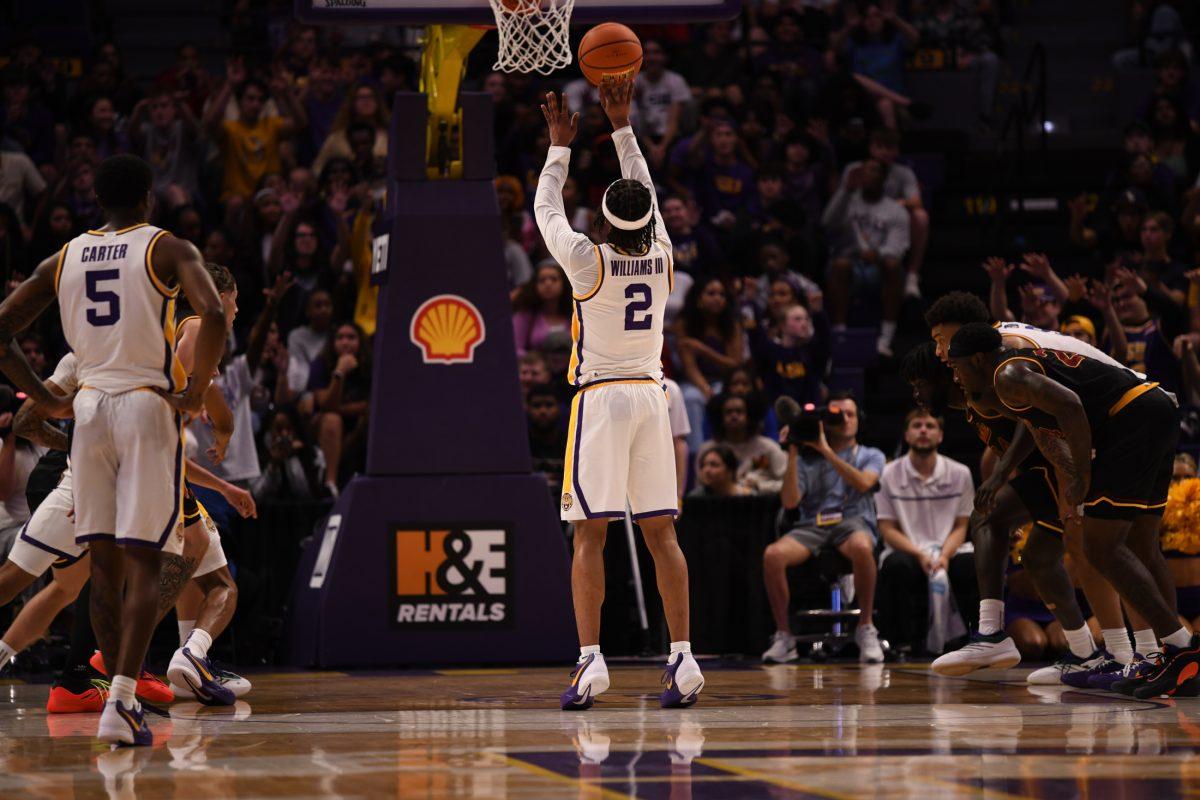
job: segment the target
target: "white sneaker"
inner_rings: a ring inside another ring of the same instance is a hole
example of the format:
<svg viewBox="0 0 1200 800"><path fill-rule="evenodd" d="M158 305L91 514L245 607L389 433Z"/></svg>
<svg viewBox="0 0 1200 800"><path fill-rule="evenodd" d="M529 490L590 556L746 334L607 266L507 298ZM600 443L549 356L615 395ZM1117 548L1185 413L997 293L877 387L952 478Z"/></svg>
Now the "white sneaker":
<svg viewBox="0 0 1200 800"><path fill-rule="evenodd" d="M855 641L860 651L859 662L872 663L881 663L885 658L879 641L877 629L872 625L858 625L855 634Z"/></svg>
<svg viewBox="0 0 1200 800"><path fill-rule="evenodd" d="M233 692L235 698L241 698L251 690L252 684L248 679L231 671L218 668L214 670L214 676L219 684L227 688ZM178 685L171 681L170 686L177 698L196 697L190 687Z"/></svg>
<svg viewBox="0 0 1200 800"><path fill-rule="evenodd" d="M1031 685L1058 685L1068 683L1063 680L1064 676L1080 672L1089 672L1105 660L1105 655L1101 650L1087 658L1081 658L1069 652L1053 664L1033 671L1027 677L1027 683Z"/></svg>
<svg viewBox="0 0 1200 800"><path fill-rule="evenodd" d="M1011 668L1020 663L1021 656L1013 640L1002 632L985 636L976 633L971 642L958 650L947 653L936 659L931 666L933 672L940 675L955 677L965 675L980 669L991 668Z"/></svg>
<svg viewBox="0 0 1200 800"><path fill-rule="evenodd" d="M765 662L783 663L796 660L798 656L794 636L789 632L778 631L773 635L770 647L763 654L761 659Z"/></svg>
<svg viewBox="0 0 1200 800"><path fill-rule="evenodd" d="M911 298L920 299L922 295L919 284L919 274L914 272L908 272L905 277L904 290L904 295Z"/></svg>
<svg viewBox="0 0 1200 800"><path fill-rule="evenodd" d="M571 673L572 682L560 698L560 705L563 710L586 710L592 706L596 696L609 689L610 681L608 670L602 654L597 653L588 656L577 663Z"/></svg>

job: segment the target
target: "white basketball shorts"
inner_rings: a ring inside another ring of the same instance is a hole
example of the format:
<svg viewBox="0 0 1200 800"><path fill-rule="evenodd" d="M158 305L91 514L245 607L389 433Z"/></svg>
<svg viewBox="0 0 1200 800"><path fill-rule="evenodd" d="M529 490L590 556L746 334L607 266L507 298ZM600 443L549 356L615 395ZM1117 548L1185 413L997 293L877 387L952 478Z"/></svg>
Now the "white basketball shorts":
<svg viewBox="0 0 1200 800"><path fill-rule="evenodd" d="M607 517L624 517L627 498L635 519L677 513L676 475L673 443L670 431L666 396L661 383L649 378L599 381L580 389L571 406L561 509L561 519L569 521Z"/></svg>
<svg viewBox="0 0 1200 800"><path fill-rule="evenodd" d="M135 390L113 395L85 386L74 399L75 425L71 454L74 483L76 541L113 540L120 545L151 547L175 554L182 553L182 502L184 461L181 419L165 401L151 390Z"/></svg>
<svg viewBox="0 0 1200 800"><path fill-rule="evenodd" d="M71 472L69 468L63 475L57 487L44 499L18 535L7 558L25 572L38 577L52 566L60 568L72 565L86 554L86 546L76 542L74 521L68 516L73 509L72 484Z"/></svg>
<svg viewBox="0 0 1200 800"><path fill-rule="evenodd" d="M217 526L202 505L200 505L200 521L208 535L208 547L192 577L201 577L216 571L227 565L227 559L224 553L219 533Z"/></svg>

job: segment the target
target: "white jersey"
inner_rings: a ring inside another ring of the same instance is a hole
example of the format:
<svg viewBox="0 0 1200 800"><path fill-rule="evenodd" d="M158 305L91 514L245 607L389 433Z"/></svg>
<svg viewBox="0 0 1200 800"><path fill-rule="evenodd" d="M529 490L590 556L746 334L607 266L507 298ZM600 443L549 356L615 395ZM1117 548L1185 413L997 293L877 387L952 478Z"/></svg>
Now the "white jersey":
<svg viewBox="0 0 1200 800"><path fill-rule="evenodd" d="M153 387L175 392L183 390L187 378L175 354L175 301L179 291L163 284L151 267L153 247L167 232L144 223L117 231L90 231L71 240L60 251L55 283L65 337L77 357L78 385L112 394Z"/></svg>
<svg viewBox="0 0 1200 800"><path fill-rule="evenodd" d="M551 146L539 180L535 201L535 217L548 249L570 278L575 303L572 324L573 346L567 378L576 385L627 378L662 379L661 357L666 304L673 287L672 245L662 220L650 175L631 127L615 130L613 140L621 165L623 177L644 183L650 191L656 235L646 254L630 255L607 244L595 246L587 236L572 230L563 210L562 191L570 155L570 148Z"/></svg>
<svg viewBox="0 0 1200 800"><path fill-rule="evenodd" d="M1071 336L1059 332L1046 330L1018 322L1001 322L994 325L1003 337L1022 339L1028 342L1028 348L1034 349L1041 348L1078 354L1123 369L1129 368L1097 348Z"/></svg>

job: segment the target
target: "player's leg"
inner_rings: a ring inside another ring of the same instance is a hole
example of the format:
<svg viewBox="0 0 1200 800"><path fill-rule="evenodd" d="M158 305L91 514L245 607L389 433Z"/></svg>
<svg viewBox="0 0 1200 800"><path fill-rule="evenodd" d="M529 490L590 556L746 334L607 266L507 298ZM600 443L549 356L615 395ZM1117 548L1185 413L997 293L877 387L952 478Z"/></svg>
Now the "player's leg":
<svg viewBox="0 0 1200 800"><path fill-rule="evenodd" d="M88 579L90 566L86 557L65 567L53 569L53 580L40 590L22 609L0 640L0 653L6 644L16 653L25 649L44 633L60 612L76 600Z"/></svg>
<svg viewBox="0 0 1200 800"><path fill-rule="evenodd" d="M186 644L191 632L195 627L204 599L204 594L194 580L189 582L180 593L175 605L180 646Z"/></svg>
<svg viewBox="0 0 1200 800"><path fill-rule="evenodd" d="M822 538L816 530L798 529L785 534L764 549L763 558L763 580L776 629L771 645L763 655L763 661L783 662L794 660L798 657L790 624L790 588L787 576L787 569L805 563L821 545Z"/></svg>
<svg viewBox="0 0 1200 800"><path fill-rule="evenodd" d="M7 560L0 567L0 606L6 605L35 581L37 576L31 574L15 564L12 560ZM4 663L4 659L0 659L0 664Z"/></svg>
<svg viewBox="0 0 1200 800"><path fill-rule="evenodd" d="M120 548L112 539L100 539L90 542L91 561L90 578L90 615L96 640L105 664L110 665L118 663L121 635L122 609L122 591L124 583L124 562Z"/></svg>
<svg viewBox="0 0 1200 800"><path fill-rule="evenodd" d="M586 710L609 685L609 675L599 646L600 614L604 598L604 571L603 552L609 520L624 515L626 492L624 477L627 473L632 426L628 411L615 416L607 406L610 393L622 386L603 386L580 391L572 402L565 459L561 515L563 520L574 524L571 582L572 599L580 645L580 656L571 674L572 682L559 700L562 710Z"/></svg>
<svg viewBox="0 0 1200 800"><path fill-rule="evenodd" d="M855 591L860 613L855 638L860 651L860 661L868 663L882 663L883 655L873 617L875 588L878 570L875 553L875 539L863 525L836 543L838 551L851 562Z"/></svg>
<svg viewBox="0 0 1200 800"><path fill-rule="evenodd" d="M183 682L174 685L187 688L198 701L207 705L232 705L238 695L211 663L208 652L213 642L228 626L236 609L237 587L227 566L222 565L218 569L196 577L194 581L204 596L198 612L196 622L186 641L173 656L168 673L174 680L182 676ZM245 684L243 693L249 690L249 682L237 676L232 677Z"/></svg>
<svg viewBox="0 0 1200 800"><path fill-rule="evenodd" d="M673 522L678 502L675 473L675 456L665 391L658 382L620 386L638 423L629 444L629 464L626 486L630 508L654 561L658 589L663 605L671 641L663 682L665 688L660 697L660 705L665 708L682 708L694 704L704 684L703 676L691 652L689 608L690 601L687 563L678 542Z"/></svg>

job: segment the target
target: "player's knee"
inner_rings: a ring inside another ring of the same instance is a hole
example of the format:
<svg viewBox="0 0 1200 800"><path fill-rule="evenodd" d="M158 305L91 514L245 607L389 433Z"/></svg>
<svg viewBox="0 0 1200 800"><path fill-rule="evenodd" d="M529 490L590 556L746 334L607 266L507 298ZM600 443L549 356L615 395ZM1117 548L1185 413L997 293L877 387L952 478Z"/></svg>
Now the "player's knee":
<svg viewBox="0 0 1200 800"><path fill-rule="evenodd" d="M1109 569L1115 562L1117 550L1114 542L1108 541L1106 537L1084 537L1082 541L1082 547L1084 555L1089 563L1095 568L1103 572Z"/></svg>

